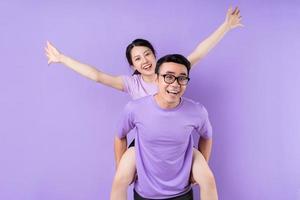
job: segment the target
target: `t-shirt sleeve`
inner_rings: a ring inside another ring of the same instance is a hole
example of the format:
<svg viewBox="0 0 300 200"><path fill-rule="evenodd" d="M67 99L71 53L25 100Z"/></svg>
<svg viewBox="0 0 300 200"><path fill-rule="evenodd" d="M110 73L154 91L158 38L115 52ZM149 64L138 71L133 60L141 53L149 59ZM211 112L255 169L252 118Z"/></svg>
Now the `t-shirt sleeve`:
<svg viewBox="0 0 300 200"><path fill-rule="evenodd" d="M131 130L135 127L134 122L133 111L133 107L131 102L129 102L125 107L121 115L117 128L117 137L122 138L124 138L130 131Z"/></svg>
<svg viewBox="0 0 300 200"><path fill-rule="evenodd" d="M211 124L209 120L208 113L205 107L203 106L201 106L201 118L199 126L197 128L197 132L199 133L200 137L202 137L206 139L208 139L212 138L212 128Z"/></svg>
<svg viewBox="0 0 300 200"><path fill-rule="evenodd" d="M121 76L123 81L124 88L124 92L129 93L127 94L132 94L134 85L135 83L134 76L127 76L123 75L125 76Z"/></svg>

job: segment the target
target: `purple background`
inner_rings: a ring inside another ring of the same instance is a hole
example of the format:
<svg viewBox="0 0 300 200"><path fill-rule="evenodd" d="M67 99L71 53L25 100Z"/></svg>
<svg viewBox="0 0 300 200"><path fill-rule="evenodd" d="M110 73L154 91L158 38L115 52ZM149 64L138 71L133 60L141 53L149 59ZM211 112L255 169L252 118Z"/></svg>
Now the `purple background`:
<svg viewBox="0 0 300 200"><path fill-rule="evenodd" d="M227 8L231 4L240 6L246 28L233 30L222 41L193 71L189 88L186 96L201 102L207 107L214 130L214 144L210 165L214 172L218 186L220 200L289 200L300 199L300 121L299 66L300 2L295 0L237 1L204 1L200 0L178 1L72 1L68 0L36 1L0 1L0 48L1 62L0 85L0 199L13 200L79 200L108 199L114 172L113 145L114 130L121 110L129 99L127 95L87 80L61 65L56 64L49 66L43 50L46 40L53 42L61 51L106 72L117 75L131 73L125 58L125 49L128 43L138 37L149 39L158 51L158 57L170 53L181 53L187 56L198 42L204 39L223 22Z"/></svg>

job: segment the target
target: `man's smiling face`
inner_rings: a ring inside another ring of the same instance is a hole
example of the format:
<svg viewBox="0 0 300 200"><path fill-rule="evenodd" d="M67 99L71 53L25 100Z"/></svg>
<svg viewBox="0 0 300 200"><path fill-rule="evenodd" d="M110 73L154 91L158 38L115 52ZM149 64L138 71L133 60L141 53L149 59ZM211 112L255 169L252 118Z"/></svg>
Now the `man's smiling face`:
<svg viewBox="0 0 300 200"><path fill-rule="evenodd" d="M179 82L184 82L188 77L188 72L186 67L182 64L171 62L164 62L160 67L157 81L158 87L158 95L160 99L169 104L175 104L179 102L181 97L184 93L186 89L187 84L179 84ZM178 78L174 80L174 76L176 78ZM171 83L170 84L170 82L175 81Z"/></svg>

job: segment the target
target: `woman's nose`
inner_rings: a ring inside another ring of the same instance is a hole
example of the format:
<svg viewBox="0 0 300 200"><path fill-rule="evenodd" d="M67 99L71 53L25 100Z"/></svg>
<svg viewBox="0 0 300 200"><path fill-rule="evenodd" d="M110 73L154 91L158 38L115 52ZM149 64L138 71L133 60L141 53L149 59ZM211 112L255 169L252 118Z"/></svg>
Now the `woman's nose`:
<svg viewBox="0 0 300 200"><path fill-rule="evenodd" d="M148 59L146 57L142 57L142 59L143 63L149 62L148 61Z"/></svg>

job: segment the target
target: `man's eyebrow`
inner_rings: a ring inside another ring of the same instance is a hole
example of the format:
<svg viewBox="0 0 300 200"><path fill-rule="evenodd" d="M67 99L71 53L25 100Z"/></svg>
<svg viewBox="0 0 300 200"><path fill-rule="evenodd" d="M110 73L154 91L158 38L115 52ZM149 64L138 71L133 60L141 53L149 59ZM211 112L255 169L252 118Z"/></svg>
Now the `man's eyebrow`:
<svg viewBox="0 0 300 200"><path fill-rule="evenodd" d="M170 74L174 74L176 73L172 71L168 71L165 73ZM182 75L187 76L187 74L183 72L179 74Z"/></svg>
<svg viewBox="0 0 300 200"><path fill-rule="evenodd" d="M171 74L175 74L175 72L169 71L168 71L165 73Z"/></svg>

